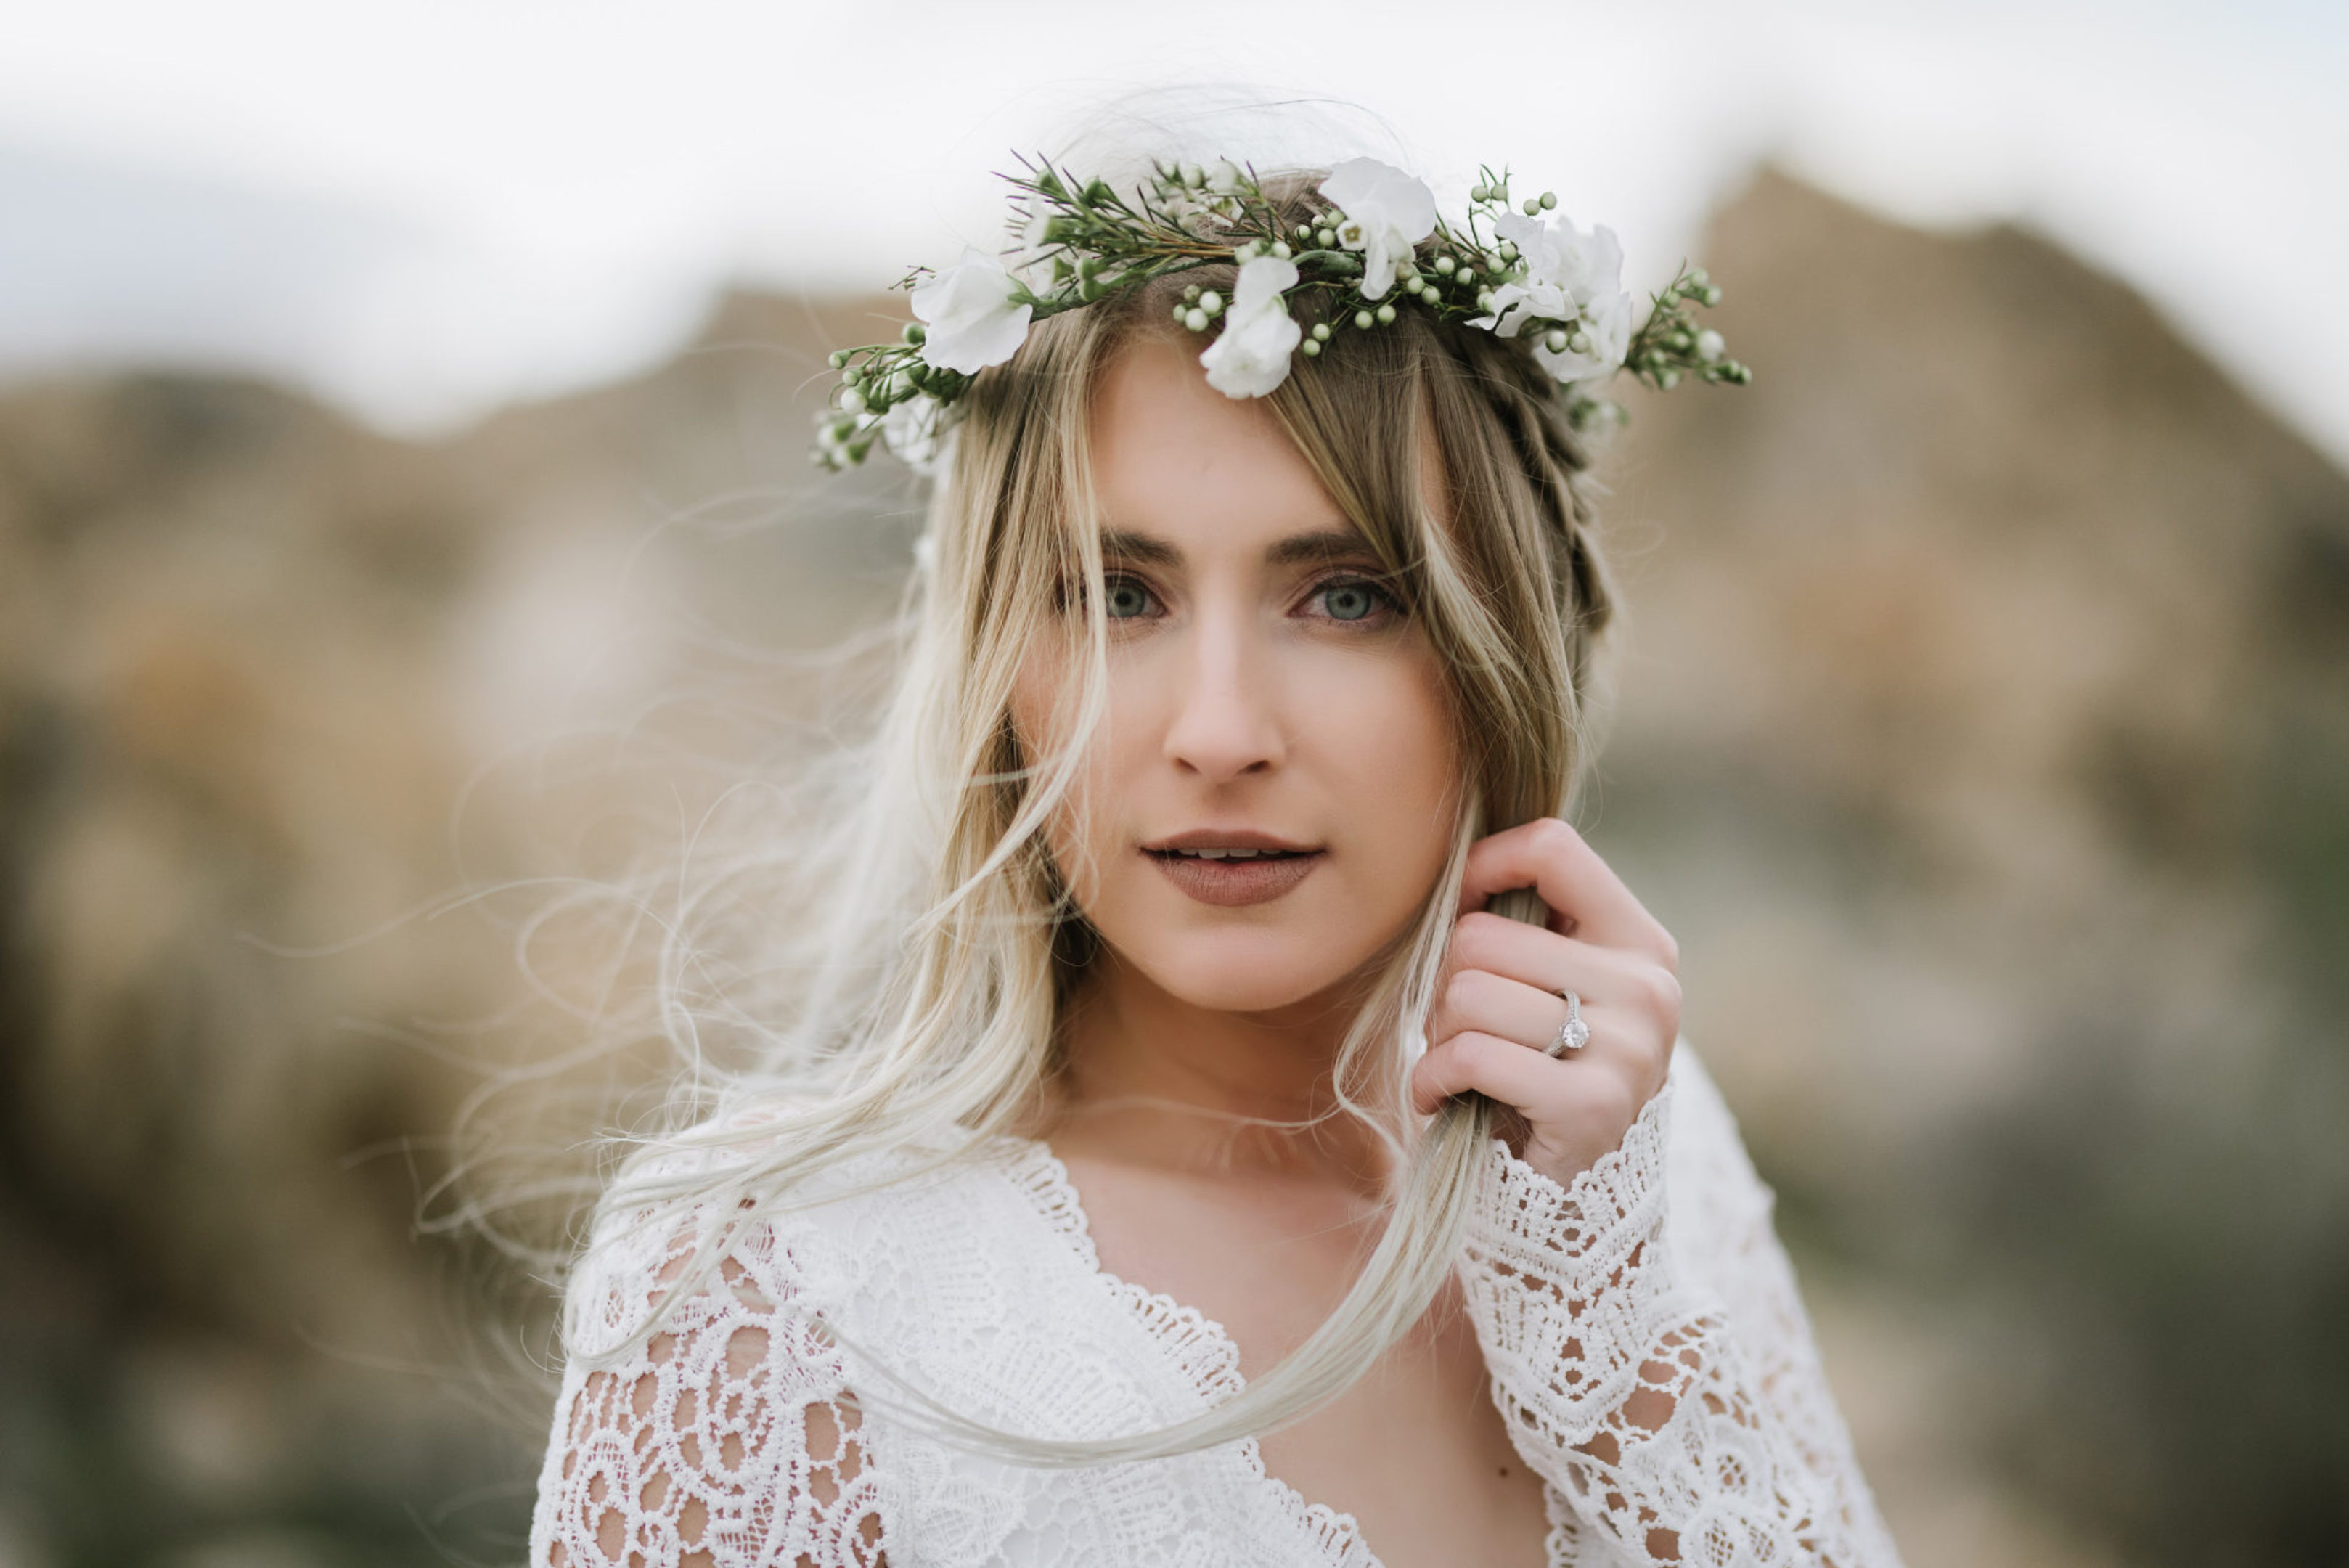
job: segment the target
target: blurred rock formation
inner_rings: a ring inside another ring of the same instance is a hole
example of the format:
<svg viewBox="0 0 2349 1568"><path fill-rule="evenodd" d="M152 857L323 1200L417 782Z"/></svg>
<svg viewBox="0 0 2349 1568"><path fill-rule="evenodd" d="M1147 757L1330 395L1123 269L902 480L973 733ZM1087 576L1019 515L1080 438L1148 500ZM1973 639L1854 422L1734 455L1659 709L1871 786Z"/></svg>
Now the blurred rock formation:
<svg viewBox="0 0 2349 1568"><path fill-rule="evenodd" d="M1836 1381L1911 1563L2319 1563L2349 1556L2349 481L2227 382L2132 295L2024 234L1916 234L1766 173L1722 212L1701 256L1730 290L1717 318L1757 385L1642 400L1603 470L1631 617L1619 714L1585 825L1683 944L1689 1032L1728 1089L1800 1259ZM828 347L864 337L893 307L738 295L675 362L633 382L510 412L434 446L387 441L279 389L176 376L32 386L0 394L0 1562L36 1564L516 1560L544 1415L516 1345L543 1343L526 1270L480 1241L417 1233L419 1193L447 1169L440 1139L490 1067L543 1063L599 1003L596 953L548 940L541 993L516 982L517 894L435 914L442 894L580 868L613 822L675 807L692 789L600 771L596 741L682 722L692 748L756 748L740 715L662 702L695 670L840 637L894 603L916 498L895 468L822 479L803 457ZM533 1128L554 1146L585 1139L645 1060L624 1058ZM554 730L588 737L567 753L525 744Z"/></svg>

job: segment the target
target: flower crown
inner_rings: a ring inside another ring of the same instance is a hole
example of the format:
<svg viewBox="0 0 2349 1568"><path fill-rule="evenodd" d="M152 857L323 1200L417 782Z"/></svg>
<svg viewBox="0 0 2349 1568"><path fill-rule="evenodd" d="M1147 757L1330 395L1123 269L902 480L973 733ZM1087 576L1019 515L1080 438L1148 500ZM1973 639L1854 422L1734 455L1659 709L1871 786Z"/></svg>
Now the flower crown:
<svg viewBox="0 0 2349 1568"><path fill-rule="evenodd" d="M841 382L819 421L815 461L836 470L862 462L876 436L919 469L935 463L947 412L979 371L1011 358L1035 321L1173 273L1237 262L1230 297L1195 284L1185 287L1174 316L1189 331L1215 336L1199 358L1210 386L1232 398L1264 397L1288 378L1294 353L1317 358L1338 331L1372 331L1397 319L1399 306L1513 338L1528 337L1539 365L1568 390L1568 415L1577 429L1625 417L1598 389L1622 369L1665 390L1688 375L1713 383L1746 384L1750 369L1726 356L1720 333L1697 326L1689 307L1717 305L1722 294L1701 268L1684 266L1634 328L1632 298L1620 287L1621 249L1611 228L1578 229L1547 190L1511 208L1507 173L1482 168L1462 225L1442 222L1428 185L1369 157L1339 163L1317 188L1332 211L1291 225L1249 169L1224 160L1212 166L1160 165L1131 192L1022 157L1020 171L1002 176L1014 187L1011 264L973 249L943 274L918 267L903 278L915 317L899 342L839 349L829 357ZM1291 311L1297 295L1309 305L1309 329Z"/></svg>

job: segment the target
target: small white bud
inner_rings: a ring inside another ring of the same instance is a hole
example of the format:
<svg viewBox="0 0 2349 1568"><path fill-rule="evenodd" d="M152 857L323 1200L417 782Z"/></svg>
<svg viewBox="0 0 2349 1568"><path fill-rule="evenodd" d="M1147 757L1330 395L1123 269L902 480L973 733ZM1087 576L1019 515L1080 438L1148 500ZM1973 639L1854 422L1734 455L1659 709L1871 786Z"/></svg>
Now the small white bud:
<svg viewBox="0 0 2349 1568"><path fill-rule="evenodd" d="M1208 323L1208 317L1204 310L1196 306L1192 306L1184 315L1184 325L1190 330L1195 332L1204 331Z"/></svg>
<svg viewBox="0 0 2349 1568"><path fill-rule="evenodd" d="M1527 198L1521 204L1521 209L1526 216L1535 216L1541 211L1541 203L1537 198Z"/></svg>
<svg viewBox="0 0 2349 1568"><path fill-rule="evenodd" d="M1707 363L1718 361L1723 355L1725 346L1723 338L1718 331L1708 328L1699 332L1696 339L1695 351L1699 358Z"/></svg>
<svg viewBox="0 0 2349 1568"><path fill-rule="evenodd" d="M1203 293L1198 302L1198 308L1210 317L1220 314L1224 307L1225 302L1219 293L1210 290Z"/></svg>
<svg viewBox="0 0 2349 1568"><path fill-rule="evenodd" d="M1540 207L1545 210L1555 209L1557 204L1557 198L1553 191L1543 191L1537 199Z"/></svg>
<svg viewBox="0 0 2349 1568"><path fill-rule="evenodd" d="M1587 353L1591 347L1590 340L1585 332L1578 330L1569 335L1568 345L1576 353Z"/></svg>
<svg viewBox="0 0 2349 1568"><path fill-rule="evenodd" d="M1489 199L1491 193L1489 188L1484 184L1480 183L1472 187L1469 194L1472 202L1482 202Z"/></svg>
<svg viewBox="0 0 2349 1568"><path fill-rule="evenodd" d="M1435 269L1439 274L1449 275L1454 272L1458 265L1454 257L1449 254L1444 254L1437 257L1434 264Z"/></svg>
<svg viewBox="0 0 2349 1568"><path fill-rule="evenodd" d="M1396 318L1397 314L1392 303L1381 303L1377 308L1375 314L1376 320L1381 325L1392 324Z"/></svg>
<svg viewBox="0 0 2349 1568"><path fill-rule="evenodd" d="M1375 318L1371 311L1367 309L1357 310L1354 318L1354 324L1358 329L1367 330L1373 326Z"/></svg>
<svg viewBox="0 0 2349 1568"><path fill-rule="evenodd" d="M867 408L867 400L862 391L853 388L843 390L840 400L840 407L852 413L863 413Z"/></svg>
<svg viewBox="0 0 2349 1568"><path fill-rule="evenodd" d="M1485 290L1478 293L1476 296L1476 303L1479 308L1488 313L1494 312L1495 306L1495 296L1492 291Z"/></svg>
<svg viewBox="0 0 2349 1568"><path fill-rule="evenodd" d="M1317 358L1321 352L1321 344L1319 340L1309 338L1300 344L1301 350L1307 358Z"/></svg>
<svg viewBox="0 0 2349 1568"><path fill-rule="evenodd" d="M1544 340L1545 347L1552 353L1563 353L1568 348L1568 335L1561 328L1553 327L1545 334Z"/></svg>
<svg viewBox="0 0 2349 1568"><path fill-rule="evenodd" d="M1332 330L1327 322L1316 322L1311 329L1311 337L1319 341L1327 341L1331 336Z"/></svg>
<svg viewBox="0 0 2349 1568"><path fill-rule="evenodd" d="M1515 262L1519 254L1517 248L1513 243L1504 241L1498 249L1498 254L1505 262Z"/></svg>
<svg viewBox="0 0 2349 1568"><path fill-rule="evenodd" d="M1284 241L1276 241L1271 244L1269 254L1278 259L1289 259L1292 254L1291 247Z"/></svg>

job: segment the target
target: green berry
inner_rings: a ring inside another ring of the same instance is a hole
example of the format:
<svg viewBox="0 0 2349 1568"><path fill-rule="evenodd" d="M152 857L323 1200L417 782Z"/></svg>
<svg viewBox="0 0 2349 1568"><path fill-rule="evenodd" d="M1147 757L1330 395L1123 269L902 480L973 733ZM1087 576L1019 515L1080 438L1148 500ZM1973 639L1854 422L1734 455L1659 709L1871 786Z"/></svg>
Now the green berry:
<svg viewBox="0 0 2349 1568"><path fill-rule="evenodd" d="M923 325L917 322L905 324L902 334L904 341L909 345L918 347L926 341L926 329Z"/></svg>
<svg viewBox="0 0 2349 1568"><path fill-rule="evenodd" d="M1546 210L1555 209L1557 204L1557 198L1553 191L1545 191L1537 197L1539 208Z"/></svg>

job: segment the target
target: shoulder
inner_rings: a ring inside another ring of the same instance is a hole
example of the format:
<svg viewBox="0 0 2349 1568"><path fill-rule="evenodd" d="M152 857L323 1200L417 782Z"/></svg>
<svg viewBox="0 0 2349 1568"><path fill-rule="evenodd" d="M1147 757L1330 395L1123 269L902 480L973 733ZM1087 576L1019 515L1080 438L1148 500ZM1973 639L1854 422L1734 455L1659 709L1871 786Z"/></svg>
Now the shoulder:
<svg viewBox="0 0 2349 1568"><path fill-rule="evenodd" d="M812 1166L790 1156L806 1124L788 1106L763 1102L727 1111L668 1137L644 1141L616 1174L595 1210L585 1243L564 1282L564 1338L571 1354L598 1359L641 1342L650 1318L716 1321L737 1307L763 1314L804 1297L835 1301L854 1293L875 1268L903 1262L908 1250L934 1250L957 1229L936 1219L961 1189L999 1183L1003 1158L961 1134L862 1150Z"/></svg>
<svg viewBox="0 0 2349 1568"><path fill-rule="evenodd" d="M1675 1251L1692 1274L1709 1278L1721 1265L1724 1256L1752 1247L1757 1237L1772 1234L1776 1195L1756 1170L1733 1109L1695 1048L1684 1037L1676 1044L1670 1074L1675 1101L1668 1157L1669 1184L1672 1192L1670 1228Z"/></svg>

